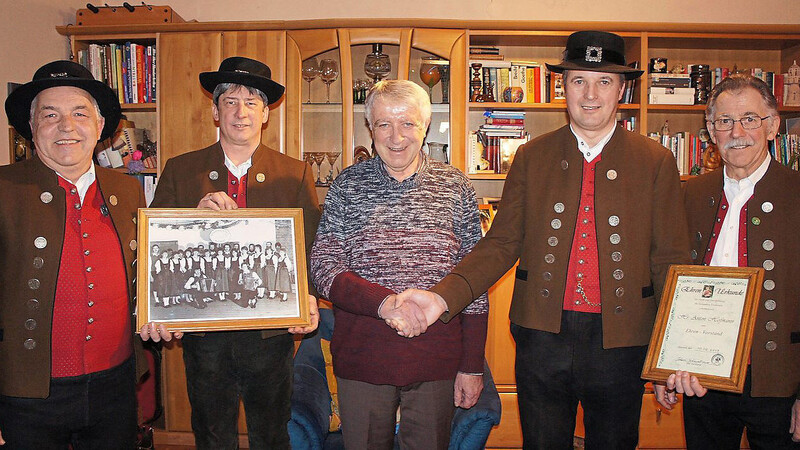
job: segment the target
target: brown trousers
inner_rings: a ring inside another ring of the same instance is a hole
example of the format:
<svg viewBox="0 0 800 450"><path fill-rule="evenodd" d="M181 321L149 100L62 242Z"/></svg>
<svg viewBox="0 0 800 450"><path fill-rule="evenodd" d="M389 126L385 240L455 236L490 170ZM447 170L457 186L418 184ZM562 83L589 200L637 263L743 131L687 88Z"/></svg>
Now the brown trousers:
<svg viewBox="0 0 800 450"><path fill-rule="evenodd" d="M454 413L454 380L423 382L400 387L389 385L376 385L337 377L342 428L345 447L349 450L393 450L396 426L399 407L399 427L397 435L400 450L444 450L448 448L452 420Z"/></svg>

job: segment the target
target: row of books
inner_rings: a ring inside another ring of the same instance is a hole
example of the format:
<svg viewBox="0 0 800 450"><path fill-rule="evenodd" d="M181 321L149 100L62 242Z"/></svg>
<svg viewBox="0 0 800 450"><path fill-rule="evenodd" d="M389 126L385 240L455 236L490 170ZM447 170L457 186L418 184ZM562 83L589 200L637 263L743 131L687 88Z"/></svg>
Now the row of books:
<svg viewBox="0 0 800 450"><path fill-rule="evenodd" d="M677 166L681 175L698 175L702 166L702 153L708 145L692 133L686 132L679 132L674 134L649 133L648 137L657 141L672 152L675 157Z"/></svg>
<svg viewBox="0 0 800 450"><path fill-rule="evenodd" d="M564 101L563 90L563 83L561 79L561 74L550 74L545 65L530 61L509 61L480 59L471 61L469 65L480 64L482 81L481 98L477 101L520 103L546 103Z"/></svg>
<svg viewBox="0 0 800 450"><path fill-rule="evenodd" d="M488 102L529 103L557 103L565 101L564 91L563 74L550 72L544 64L533 61L510 61L485 59L484 55L470 54L474 56L480 56L484 59L472 59L470 65L480 64L482 86L479 98L470 100ZM632 103L636 80L630 80L626 82L626 88L620 103ZM638 63L632 63L631 67L638 67Z"/></svg>
<svg viewBox="0 0 800 450"><path fill-rule="evenodd" d="M484 113L485 123L470 135L468 162L468 174L486 173L491 174L500 174L507 173L513 161L517 148L529 140L530 136L525 130L525 112L517 111L501 111L493 110Z"/></svg>
<svg viewBox="0 0 800 450"><path fill-rule="evenodd" d="M695 88L692 84L690 72L692 66L690 65L686 73L650 73L648 94L650 104L667 104L690 105L694 104ZM790 73L781 74L769 71L765 71L761 68L754 68L747 70L751 75L764 81L771 89L777 101L779 106L800 106L800 98L793 92L800 92L800 86L795 87L798 83ZM713 88L725 78L734 73L742 72L735 67L731 69L726 67L718 67L710 70L710 87ZM793 67L789 71L798 70Z"/></svg>
<svg viewBox="0 0 800 450"><path fill-rule="evenodd" d="M126 42L102 45L98 44L91 44L85 49L78 51L78 62L88 68L97 80L104 82L117 93L120 103L154 103L156 99L157 59L156 46Z"/></svg>
<svg viewBox="0 0 800 450"><path fill-rule="evenodd" d="M770 142L769 149L770 155L777 161L795 170L800 170L800 135L794 134L778 134L774 140Z"/></svg>

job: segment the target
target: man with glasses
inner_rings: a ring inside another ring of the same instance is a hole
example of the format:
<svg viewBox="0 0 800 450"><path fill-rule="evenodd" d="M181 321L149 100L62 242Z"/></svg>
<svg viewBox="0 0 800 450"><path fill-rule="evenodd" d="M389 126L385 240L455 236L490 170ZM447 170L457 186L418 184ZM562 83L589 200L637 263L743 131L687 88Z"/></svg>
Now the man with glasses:
<svg viewBox="0 0 800 450"><path fill-rule="evenodd" d="M685 201L693 250L691 256L697 264L734 267L764 267L765 275L743 394L708 391L690 373L679 371L670 376L665 386L656 386L657 400L669 410L677 402L676 393L684 394L684 423L688 449L738 449L744 427L752 449L797 449L800 445L800 403L796 398L800 382L800 287L794 259L800 254L800 211L795 201L800 188L800 175L771 159L768 150L768 141L774 139L780 124L776 101L766 83L750 75L736 74L724 80L712 91L706 112L707 126L724 162L724 169L689 180L685 188Z"/></svg>

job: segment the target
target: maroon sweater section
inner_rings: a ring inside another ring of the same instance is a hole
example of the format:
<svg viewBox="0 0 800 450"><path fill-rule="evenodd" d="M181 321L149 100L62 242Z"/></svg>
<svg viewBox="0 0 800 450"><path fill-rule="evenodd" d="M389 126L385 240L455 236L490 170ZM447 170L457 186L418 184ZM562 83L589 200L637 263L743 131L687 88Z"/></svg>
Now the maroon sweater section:
<svg viewBox="0 0 800 450"><path fill-rule="evenodd" d="M335 305L336 330L331 345L336 376L377 384L404 386L416 382L453 379L458 371L469 373L483 373L483 359L480 353L472 357L464 357L474 352L462 352L462 346L484 346L487 315L475 315L462 323L462 315L458 315L448 323L438 321L429 327L424 334L411 339L400 336L378 317L378 307L388 295L395 294L392 290L366 280L351 272L343 272L334 279L330 292L330 299Z"/></svg>

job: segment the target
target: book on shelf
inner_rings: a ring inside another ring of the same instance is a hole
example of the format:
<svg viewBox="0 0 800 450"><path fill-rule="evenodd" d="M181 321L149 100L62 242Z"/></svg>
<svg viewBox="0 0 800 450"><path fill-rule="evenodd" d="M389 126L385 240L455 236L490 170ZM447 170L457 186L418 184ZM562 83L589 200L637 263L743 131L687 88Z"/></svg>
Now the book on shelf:
<svg viewBox="0 0 800 450"><path fill-rule="evenodd" d="M648 97L649 104L654 105L693 105L695 98L694 93L690 94L657 94L651 93ZM695 89L689 88L693 91Z"/></svg>
<svg viewBox="0 0 800 450"><path fill-rule="evenodd" d="M500 53L500 48L492 46L488 46L471 45L469 48L469 54L492 54L496 55Z"/></svg>
<svg viewBox="0 0 800 450"><path fill-rule="evenodd" d="M702 155L708 144L703 142L698 137L691 133L687 132L679 132L674 134L649 133L648 137L655 140L672 152L675 158L677 167L681 175L694 175L699 174L702 166Z"/></svg>
<svg viewBox="0 0 800 450"><path fill-rule="evenodd" d="M78 62L86 67L98 81L106 83L117 95L120 103L155 103L157 55L155 45L145 45L132 42L123 43L97 44L93 43L78 51Z"/></svg>
<svg viewBox="0 0 800 450"><path fill-rule="evenodd" d="M468 174L474 174L487 173L498 174L507 173L518 147L529 140L529 136L524 127L525 113L520 111L504 111L492 110L484 112L485 123L470 134L468 165Z"/></svg>
<svg viewBox="0 0 800 450"><path fill-rule="evenodd" d="M772 158L794 170L800 170L800 135L790 133L788 134L778 134L774 140L769 142L769 152Z"/></svg>

